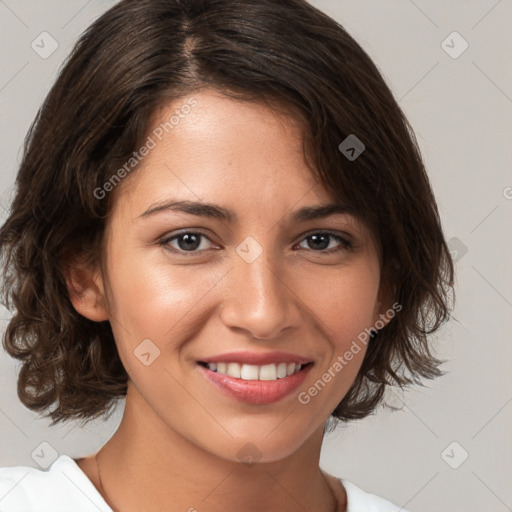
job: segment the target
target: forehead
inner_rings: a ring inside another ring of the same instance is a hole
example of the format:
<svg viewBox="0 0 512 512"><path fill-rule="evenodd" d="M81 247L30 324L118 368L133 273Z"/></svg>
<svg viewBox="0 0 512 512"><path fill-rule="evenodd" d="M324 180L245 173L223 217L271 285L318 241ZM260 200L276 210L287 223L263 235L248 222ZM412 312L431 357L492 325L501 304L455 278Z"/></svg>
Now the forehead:
<svg viewBox="0 0 512 512"><path fill-rule="evenodd" d="M286 191L292 200L294 195L316 187L318 181L304 159L303 148L303 132L300 122L291 116L276 112L263 103L247 102L232 99L207 89L158 108L152 115L147 140L152 147L136 167L136 171L120 185L124 185L129 181L142 193L157 193L160 187L187 188L197 198L212 194L216 195L231 191L252 196L281 195ZM182 108L192 98L196 105L192 108Z"/></svg>

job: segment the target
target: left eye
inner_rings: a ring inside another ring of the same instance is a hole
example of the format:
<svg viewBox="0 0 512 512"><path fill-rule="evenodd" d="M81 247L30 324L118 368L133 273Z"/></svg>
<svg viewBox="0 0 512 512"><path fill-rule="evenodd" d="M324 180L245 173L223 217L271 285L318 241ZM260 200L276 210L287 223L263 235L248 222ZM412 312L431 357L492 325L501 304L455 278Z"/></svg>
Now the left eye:
<svg viewBox="0 0 512 512"><path fill-rule="evenodd" d="M331 253L352 248L352 243L345 238L337 234L328 232L318 232L307 235L300 244L306 242L310 247L301 247L306 249L310 249L316 252L324 252ZM208 249L202 246L202 238L212 242L205 234L197 232L185 232L163 239L159 244L166 246L173 252L193 254ZM332 249L331 243L332 239L336 241L339 248L332 250L326 251L326 249ZM177 248L173 243L177 243Z"/></svg>
<svg viewBox="0 0 512 512"><path fill-rule="evenodd" d="M316 245L316 249L319 249L319 251L312 249L316 252L323 251L329 247L329 238L337 241L339 246L341 243L342 247L329 251L324 251L330 253L352 248L352 245L350 241L339 235L333 233L327 232L319 232L317 233L310 234L304 238L304 242L310 240L310 245Z"/></svg>

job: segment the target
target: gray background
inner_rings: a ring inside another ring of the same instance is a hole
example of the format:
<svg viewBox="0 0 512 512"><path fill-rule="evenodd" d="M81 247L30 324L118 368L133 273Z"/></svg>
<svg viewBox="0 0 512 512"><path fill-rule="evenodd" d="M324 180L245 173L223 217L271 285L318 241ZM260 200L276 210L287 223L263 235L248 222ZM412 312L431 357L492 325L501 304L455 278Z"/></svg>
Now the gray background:
<svg viewBox="0 0 512 512"><path fill-rule="evenodd" d="M457 261L457 303L453 318L435 337L439 355L447 360L447 376L403 394L391 393L390 400L400 411L379 410L376 415L343 428L326 437L321 458L322 468L416 512L499 512L512 510L512 435L511 325L512 299L510 260L511 251L512 183L510 142L512 133L512 75L510 66L512 42L512 6L510 0L446 1L393 0L375 1L316 0L312 3L339 21L375 60L415 130L437 198L447 239ZM0 0L0 216L5 217L26 131L55 78L58 69L80 33L115 1ZM21 405L16 395L17 362L0 353L0 466L21 465L39 467L31 455L45 441L58 453L76 457L95 453L115 431L122 415L123 401L109 423L90 423L84 429L72 423L54 428ZM45 30L59 43L55 52L44 60L30 45ZM449 35L456 30L470 46L461 55L462 39ZM0 308L2 334L10 313Z"/></svg>

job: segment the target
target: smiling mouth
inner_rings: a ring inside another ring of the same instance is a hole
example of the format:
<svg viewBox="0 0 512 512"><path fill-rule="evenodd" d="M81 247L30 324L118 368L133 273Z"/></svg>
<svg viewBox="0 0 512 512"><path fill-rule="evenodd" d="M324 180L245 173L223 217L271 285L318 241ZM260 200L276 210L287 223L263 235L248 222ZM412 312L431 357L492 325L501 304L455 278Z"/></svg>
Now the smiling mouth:
<svg viewBox="0 0 512 512"><path fill-rule="evenodd" d="M312 362L302 364L292 363L274 363L263 365L258 365L244 364L233 362L227 362L209 363L200 361L197 363L212 372L228 376L236 379L252 381L274 381L295 375L313 364Z"/></svg>

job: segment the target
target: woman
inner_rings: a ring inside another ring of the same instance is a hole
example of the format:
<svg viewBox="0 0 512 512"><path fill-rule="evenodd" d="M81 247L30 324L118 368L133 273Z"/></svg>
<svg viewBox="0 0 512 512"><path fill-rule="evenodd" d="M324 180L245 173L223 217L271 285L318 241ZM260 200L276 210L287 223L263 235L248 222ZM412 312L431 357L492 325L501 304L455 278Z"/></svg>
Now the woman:
<svg viewBox="0 0 512 512"><path fill-rule="evenodd" d="M24 467L0 468L0 510L202 511L239 510L391 511L401 508L319 468L320 447L330 419L345 422L367 416L381 403L387 385L404 385L440 375L439 362L430 354L427 336L447 320L454 273L434 198L412 130L373 62L339 24L302 0L123 0L98 19L81 37L40 110L28 137L10 216L0 231L5 301L14 311L3 341L9 354L23 362L17 386L23 404L52 418L52 423L108 417L117 399L127 397L120 428L98 453L76 460L62 454L46 472Z"/></svg>

